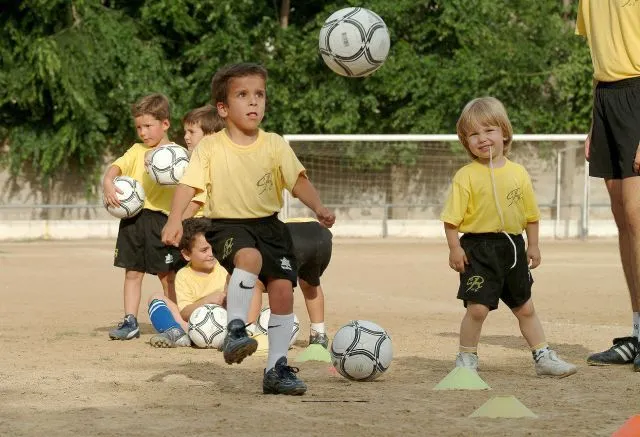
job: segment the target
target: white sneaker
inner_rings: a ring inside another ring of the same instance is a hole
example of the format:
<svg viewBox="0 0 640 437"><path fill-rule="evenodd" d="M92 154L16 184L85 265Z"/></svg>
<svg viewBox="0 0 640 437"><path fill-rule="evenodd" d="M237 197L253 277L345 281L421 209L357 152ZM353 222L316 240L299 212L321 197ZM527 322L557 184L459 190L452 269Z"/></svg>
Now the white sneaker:
<svg viewBox="0 0 640 437"><path fill-rule="evenodd" d="M466 352L459 352L456 357L456 364L455 362L456 367L462 367L477 372L479 360L477 354Z"/></svg>
<svg viewBox="0 0 640 437"><path fill-rule="evenodd" d="M555 351L551 350L550 351L541 356L535 364L535 369L538 376L550 376L562 378L575 374L577 371L577 367L570 363L564 361L558 357Z"/></svg>

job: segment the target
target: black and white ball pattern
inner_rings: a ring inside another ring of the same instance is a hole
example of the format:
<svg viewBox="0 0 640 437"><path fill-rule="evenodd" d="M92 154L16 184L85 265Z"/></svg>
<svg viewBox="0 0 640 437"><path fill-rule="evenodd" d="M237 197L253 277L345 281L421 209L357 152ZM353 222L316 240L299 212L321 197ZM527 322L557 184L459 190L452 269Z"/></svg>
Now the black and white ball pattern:
<svg viewBox="0 0 640 437"><path fill-rule="evenodd" d="M145 200L145 194L141 184L136 180L128 176L119 176L114 179L115 186L123 192L116 194L120 202L120 207L114 207L104 204L107 210L113 216L121 219L135 216L143 209Z"/></svg>

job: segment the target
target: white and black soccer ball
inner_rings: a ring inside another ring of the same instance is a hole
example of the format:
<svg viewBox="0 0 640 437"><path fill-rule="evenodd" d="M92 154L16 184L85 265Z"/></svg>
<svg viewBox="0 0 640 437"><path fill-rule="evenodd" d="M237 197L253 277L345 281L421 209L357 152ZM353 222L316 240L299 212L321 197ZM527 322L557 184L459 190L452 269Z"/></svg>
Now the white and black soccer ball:
<svg viewBox="0 0 640 437"><path fill-rule="evenodd" d="M188 326L189 324L188 334L192 342L196 347L203 348L212 348L221 349L227 332L227 311L221 306L214 304L206 304L194 310L189 319Z"/></svg>
<svg viewBox="0 0 640 437"><path fill-rule="evenodd" d="M382 18L375 13L367 9L358 7L351 7L342 9L332 14L325 22L320 31L319 40L319 50L322 57L327 66L340 75L351 77L363 77L371 74L383 65L388 55L390 47L390 39L388 29Z"/></svg>
<svg viewBox="0 0 640 437"><path fill-rule="evenodd" d="M268 335L268 326L271 313L269 307L266 307L261 310L256 325L259 332L263 334ZM298 317L294 313L294 323L290 340L289 345L290 349L293 346L298 336L300 330L300 326Z"/></svg>
<svg viewBox="0 0 640 437"><path fill-rule="evenodd" d="M120 203L120 207L114 207L104 204L108 212L115 217L122 219L132 217L138 214L143 209L145 200L145 194L142 185L137 180L127 176L117 176L114 180L114 185L123 192L121 193L116 193Z"/></svg>
<svg viewBox="0 0 640 437"><path fill-rule="evenodd" d="M376 379L388 369L393 358L392 343L390 336L383 328L373 322L361 320L350 321L350 322L338 330L334 336L330 350L333 365L338 372L347 379L358 381L370 381Z"/></svg>
<svg viewBox="0 0 640 437"><path fill-rule="evenodd" d="M179 145L171 142L170 144L159 146L154 149L149 151L145 157L145 169L153 181L161 185L177 185L182 177L189 163L189 157L186 149Z"/></svg>

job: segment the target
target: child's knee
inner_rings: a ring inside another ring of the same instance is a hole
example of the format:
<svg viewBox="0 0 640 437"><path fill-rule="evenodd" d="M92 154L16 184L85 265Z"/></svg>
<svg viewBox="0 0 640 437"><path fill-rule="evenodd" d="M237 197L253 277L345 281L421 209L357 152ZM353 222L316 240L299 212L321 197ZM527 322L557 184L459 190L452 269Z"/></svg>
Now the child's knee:
<svg viewBox="0 0 640 437"><path fill-rule="evenodd" d="M160 300L165 301L165 297L164 294L157 292L151 294L147 302L148 305L152 305L151 304L155 299Z"/></svg>
<svg viewBox="0 0 640 437"><path fill-rule="evenodd" d="M262 267L262 257L260 253L257 249L253 248L244 248L235 253L234 260L234 266L242 269L253 272L259 272Z"/></svg>
<svg viewBox="0 0 640 437"><path fill-rule="evenodd" d="M142 281L142 280L144 276L144 272L141 272L133 270L126 270L125 275L125 280L128 281Z"/></svg>
<svg viewBox="0 0 640 437"><path fill-rule="evenodd" d="M530 299L522 305L518 307L513 308L512 311L517 318L529 318L535 316L535 309L533 303L531 299Z"/></svg>
<svg viewBox="0 0 640 437"><path fill-rule="evenodd" d="M486 318L490 310L487 306L480 304L467 304L467 315L472 319L477 322L483 322Z"/></svg>

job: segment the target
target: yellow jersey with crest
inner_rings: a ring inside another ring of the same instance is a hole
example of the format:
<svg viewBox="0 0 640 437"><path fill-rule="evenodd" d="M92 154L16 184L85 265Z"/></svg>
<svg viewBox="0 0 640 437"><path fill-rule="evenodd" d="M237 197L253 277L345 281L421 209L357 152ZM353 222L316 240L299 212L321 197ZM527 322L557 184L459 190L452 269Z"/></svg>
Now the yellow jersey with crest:
<svg viewBox="0 0 640 437"><path fill-rule="evenodd" d="M185 173L180 182L196 189L196 196L201 192L206 192L206 201L204 205L204 216L210 218L258 218L270 216L279 211L283 205L283 188L292 191L299 176L306 177L305 169L287 142L279 135L260 130L255 143L244 146L235 144L224 129L212 135L205 136L198 144L192 155Z"/></svg>
<svg viewBox="0 0 640 437"><path fill-rule="evenodd" d="M511 234L521 234L526 227L527 223L535 222L540 219L540 214L529 175L524 167L505 158L505 163L502 167L493 169L497 196L504 221L503 230L495 200L489 167L475 161L461 168L454 176L451 188L441 215L441 220L458 227L459 232L466 233L493 233L505 231Z"/></svg>
<svg viewBox="0 0 640 437"><path fill-rule="evenodd" d="M181 312L185 307L194 303L208 295L217 292L221 292L225 289L228 273L218 262L209 274L202 274L193 270L190 263L177 272L175 280L175 287L177 306Z"/></svg>
<svg viewBox="0 0 640 437"><path fill-rule="evenodd" d="M175 186L158 185L148 174L145 169L145 154L155 148L141 143L136 143L126 151L125 154L118 158L112 165L119 167L122 175L131 177L141 183L145 196L144 208L150 210L163 212L164 214L168 215L170 211L173 195L175 190Z"/></svg>

